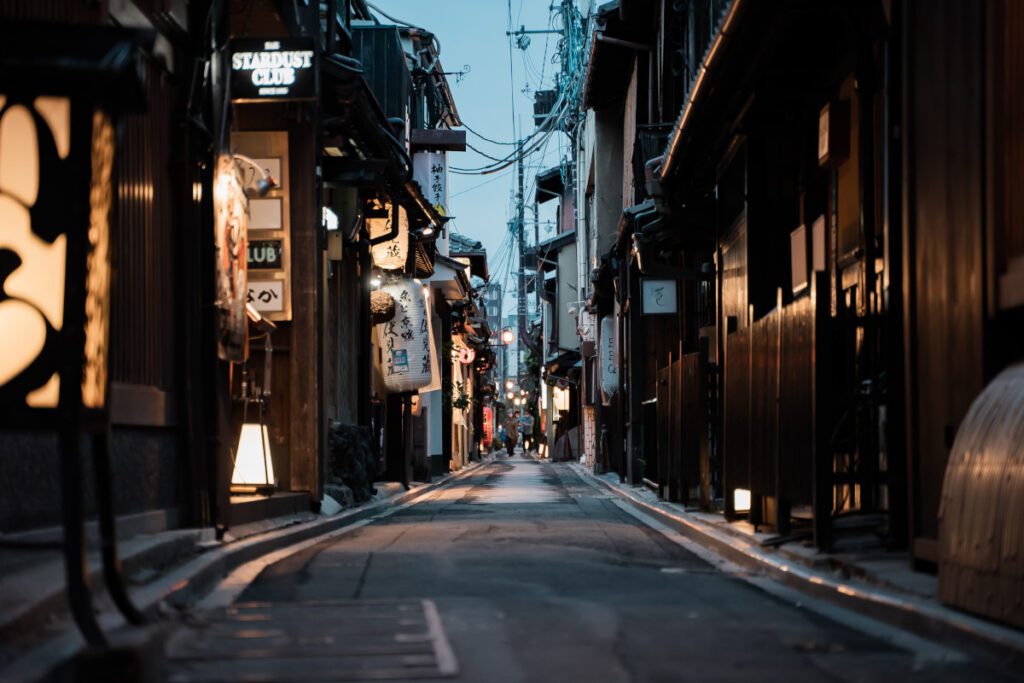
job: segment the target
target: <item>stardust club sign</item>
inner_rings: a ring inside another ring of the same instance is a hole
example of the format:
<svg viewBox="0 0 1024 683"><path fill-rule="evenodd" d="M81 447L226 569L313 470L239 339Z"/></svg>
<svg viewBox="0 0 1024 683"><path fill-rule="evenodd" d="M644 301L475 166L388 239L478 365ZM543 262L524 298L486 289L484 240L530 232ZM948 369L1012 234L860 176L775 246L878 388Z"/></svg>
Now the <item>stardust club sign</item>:
<svg viewBox="0 0 1024 683"><path fill-rule="evenodd" d="M275 39L244 38L231 40L231 99L236 102L313 100L316 96L316 85L313 44L311 40L299 38Z"/></svg>

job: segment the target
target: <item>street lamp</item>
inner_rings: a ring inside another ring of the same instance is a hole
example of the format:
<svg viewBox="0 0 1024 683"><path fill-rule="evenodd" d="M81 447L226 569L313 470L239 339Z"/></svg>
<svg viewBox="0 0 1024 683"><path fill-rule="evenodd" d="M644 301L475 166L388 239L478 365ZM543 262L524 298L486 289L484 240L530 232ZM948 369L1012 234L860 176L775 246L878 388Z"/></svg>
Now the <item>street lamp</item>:
<svg viewBox="0 0 1024 683"><path fill-rule="evenodd" d="M506 328L501 334L501 339L503 343L507 345L512 343L514 340L514 334L511 329Z"/></svg>

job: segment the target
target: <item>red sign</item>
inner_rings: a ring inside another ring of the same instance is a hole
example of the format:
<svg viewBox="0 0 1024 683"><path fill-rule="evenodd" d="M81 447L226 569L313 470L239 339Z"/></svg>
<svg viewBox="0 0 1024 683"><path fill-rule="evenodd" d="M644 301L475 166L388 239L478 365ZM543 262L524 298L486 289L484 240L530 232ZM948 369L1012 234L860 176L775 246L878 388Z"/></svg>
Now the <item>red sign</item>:
<svg viewBox="0 0 1024 683"><path fill-rule="evenodd" d="M493 439L494 428L493 409L491 406L484 406L483 411L483 433L482 444L488 446L490 445Z"/></svg>

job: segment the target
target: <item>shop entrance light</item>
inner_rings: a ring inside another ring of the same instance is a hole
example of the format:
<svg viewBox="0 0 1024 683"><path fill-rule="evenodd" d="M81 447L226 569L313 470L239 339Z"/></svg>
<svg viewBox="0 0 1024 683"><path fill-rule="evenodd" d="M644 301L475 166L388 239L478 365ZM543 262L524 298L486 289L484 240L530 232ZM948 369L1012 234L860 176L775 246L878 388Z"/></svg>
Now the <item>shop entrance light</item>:
<svg viewBox="0 0 1024 683"><path fill-rule="evenodd" d="M736 488L734 492L733 508L735 512L749 512L751 505L751 490Z"/></svg>
<svg viewBox="0 0 1024 683"><path fill-rule="evenodd" d="M232 476L231 485L232 493L265 493L272 492L276 484L272 460L270 441L267 426L261 422L249 422L243 423L238 442Z"/></svg>

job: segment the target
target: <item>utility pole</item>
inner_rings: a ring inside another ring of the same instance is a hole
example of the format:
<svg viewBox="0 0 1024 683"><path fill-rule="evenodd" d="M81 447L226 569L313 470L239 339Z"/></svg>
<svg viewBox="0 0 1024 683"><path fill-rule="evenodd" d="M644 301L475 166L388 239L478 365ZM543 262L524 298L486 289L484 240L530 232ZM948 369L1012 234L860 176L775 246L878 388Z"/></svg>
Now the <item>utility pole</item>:
<svg viewBox="0 0 1024 683"><path fill-rule="evenodd" d="M519 323L519 332L517 340L517 379L522 377L523 371L521 364L524 349L528 348L525 341L528 332L525 266L525 247L524 226L525 222L524 209L524 177L523 142L520 138L517 142L517 210L515 227L519 255L517 311Z"/></svg>

